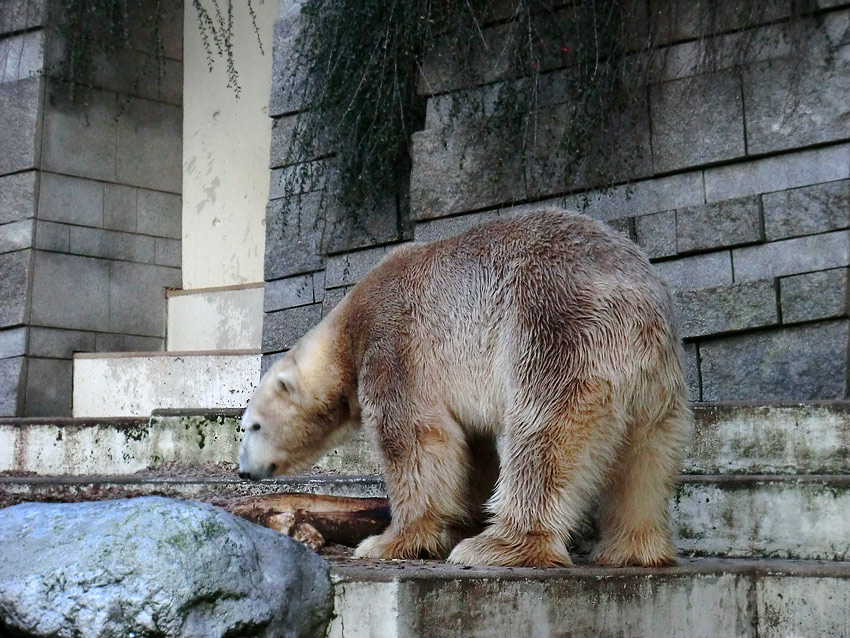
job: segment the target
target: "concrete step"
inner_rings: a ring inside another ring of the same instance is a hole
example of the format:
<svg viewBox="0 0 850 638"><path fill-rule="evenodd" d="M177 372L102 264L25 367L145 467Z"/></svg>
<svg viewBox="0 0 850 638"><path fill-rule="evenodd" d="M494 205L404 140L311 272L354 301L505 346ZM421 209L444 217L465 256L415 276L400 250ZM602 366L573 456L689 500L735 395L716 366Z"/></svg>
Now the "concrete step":
<svg viewBox="0 0 850 638"><path fill-rule="evenodd" d="M694 405L696 428L694 442L673 503L674 523L680 551L688 555L844 559L850 556L850 474L847 459L850 437L850 412L846 403L785 406ZM363 434L320 459L309 477L291 477L254 484L235 479L235 461L241 434L237 410L224 410L213 414L186 410L157 412L150 419L1 419L0 429L0 503L24 500L72 500L155 494L212 501L232 496L284 491L300 491L351 496L383 496L379 465Z"/></svg>
<svg viewBox="0 0 850 638"><path fill-rule="evenodd" d="M223 470L217 464L203 468L207 473L201 474L196 467L191 472L179 467L163 469L156 473L141 472L135 475L40 476L0 473L0 508L27 501L70 502L124 498L153 495L195 500L218 504L230 498L292 492L358 497L384 497L385 493L383 480L376 476L347 476L343 477L309 476L285 477L255 482L239 480L229 468Z"/></svg>
<svg viewBox="0 0 850 638"><path fill-rule="evenodd" d="M0 470L53 475L130 474L143 470L155 470L164 464L235 463L241 435L238 409L206 410L156 410L150 418L0 419ZM682 469L685 474L780 474L850 474L850 403L832 403L777 406L694 404L695 431L690 451ZM380 463L362 431L356 437L325 455L314 468L314 473L380 474Z"/></svg>
<svg viewBox="0 0 850 638"><path fill-rule="evenodd" d="M837 560L850 560L850 476L697 476L682 476L673 503L673 525L680 553L689 556L765 557ZM0 507L24 501L64 501L95 500L147 495L160 495L218 503L227 498L271 493L296 492L361 497L385 497L384 483L379 476L315 476L289 477L253 483L236 479L229 468L213 465L202 475L179 467L122 476L24 476L7 474L0 476ZM589 529L587 538L579 542L579 551L588 550L595 533Z"/></svg>
<svg viewBox="0 0 850 638"><path fill-rule="evenodd" d="M264 283L261 283L167 291L167 351L214 351L248 349L260 349L262 338Z"/></svg>
<svg viewBox="0 0 850 638"><path fill-rule="evenodd" d="M73 365L73 416L91 418L126 416L149 416L153 410L161 408L244 408L259 381L261 353L257 350L199 352L75 353Z"/></svg>
<svg viewBox="0 0 850 638"><path fill-rule="evenodd" d="M234 475L242 432L240 419L241 409L214 410L178 410L155 410L150 417L0 419L0 471L41 475L77 476L84 475L131 475L141 471L167 471L175 466L200 469L210 464L228 466ZM344 445L325 454L313 468L313 473L348 474L380 474L380 467L364 435L360 434Z"/></svg>
<svg viewBox="0 0 850 638"><path fill-rule="evenodd" d="M693 638L741 637L776 638L819 636L841 637L850 635L850 562L762 561L703 559L691 559L669 569L624 568L616 569L581 565L568 569L461 568L431 561L387 562L338 560L332 562L336 614L329 631L330 638L456 638L573 637L627 638L636 637Z"/></svg>

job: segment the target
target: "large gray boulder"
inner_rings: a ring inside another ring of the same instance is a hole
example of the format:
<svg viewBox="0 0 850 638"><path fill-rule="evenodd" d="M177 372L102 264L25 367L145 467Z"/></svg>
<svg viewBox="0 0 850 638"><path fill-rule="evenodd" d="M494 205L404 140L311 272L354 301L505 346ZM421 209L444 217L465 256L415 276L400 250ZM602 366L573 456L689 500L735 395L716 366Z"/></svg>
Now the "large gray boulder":
<svg viewBox="0 0 850 638"><path fill-rule="evenodd" d="M289 538L205 504L155 497L66 504L27 503L0 510L0 636L116 638L224 637L241 638L322 636L332 610L332 591L328 567L322 559Z"/></svg>

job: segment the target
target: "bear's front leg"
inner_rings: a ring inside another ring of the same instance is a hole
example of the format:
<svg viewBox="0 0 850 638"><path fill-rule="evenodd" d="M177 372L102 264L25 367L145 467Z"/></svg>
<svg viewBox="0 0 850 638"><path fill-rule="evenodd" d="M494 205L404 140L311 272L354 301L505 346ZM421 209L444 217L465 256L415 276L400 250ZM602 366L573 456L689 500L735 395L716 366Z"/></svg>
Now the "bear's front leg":
<svg viewBox="0 0 850 638"><path fill-rule="evenodd" d="M470 523L474 509L468 498L469 453L463 431L445 409L421 408L403 402L377 403L382 397L372 396L362 399L364 426L372 430L383 464L392 517L392 523L384 533L366 539L356 548L355 557L391 559L413 559L422 556L445 558L451 549L460 539L457 529Z"/></svg>

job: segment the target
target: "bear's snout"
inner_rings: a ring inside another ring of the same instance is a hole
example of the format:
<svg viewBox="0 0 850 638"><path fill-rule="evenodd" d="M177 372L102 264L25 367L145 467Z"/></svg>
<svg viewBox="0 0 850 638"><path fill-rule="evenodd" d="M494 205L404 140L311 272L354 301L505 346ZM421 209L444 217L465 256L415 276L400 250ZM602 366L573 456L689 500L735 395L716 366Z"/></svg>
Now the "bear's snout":
<svg viewBox="0 0 850 638"><path fill-rule="evenodd" d="M252 480L252 476L251 473L243 471L238 471L238 474L237 472L239 478L242 479Z"/></svg>

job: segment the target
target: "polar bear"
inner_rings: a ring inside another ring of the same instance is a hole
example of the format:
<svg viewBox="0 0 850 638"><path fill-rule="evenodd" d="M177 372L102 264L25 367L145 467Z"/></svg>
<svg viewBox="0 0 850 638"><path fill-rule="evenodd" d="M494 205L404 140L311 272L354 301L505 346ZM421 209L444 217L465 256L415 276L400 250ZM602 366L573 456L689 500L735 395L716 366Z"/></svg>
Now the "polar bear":
<svg viewBox="0 0 850 638"><path fill-rule="evenodd" d="M358 427L366 428L382 460L393 520L384 533L365 539L354 552L358 557L388 558L443 557L464 565L569 566L569 542L591 503L598 497L601 540L594 556L597 564L659 566L675 562L668 505L691 427L679 346L668 290L638 248L621 234L585 216L545 207L521 218L495 221L452 238L402 246L387 256L316 326L265 374L242 419L245 431L239 455L239 476L254 479L303 470L321 453Z"/></svg>

